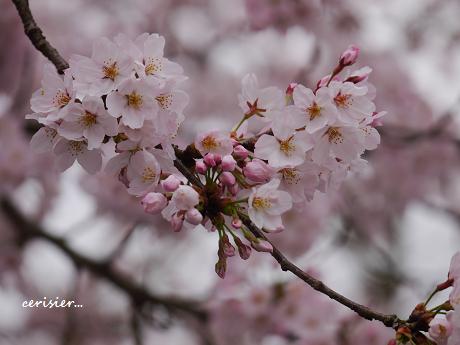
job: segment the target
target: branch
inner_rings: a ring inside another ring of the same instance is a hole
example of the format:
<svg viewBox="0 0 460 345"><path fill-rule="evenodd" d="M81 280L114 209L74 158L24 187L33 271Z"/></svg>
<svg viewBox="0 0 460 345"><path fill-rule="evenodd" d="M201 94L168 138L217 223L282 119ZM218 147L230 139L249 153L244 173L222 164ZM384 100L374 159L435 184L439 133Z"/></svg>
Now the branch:
<svg viewBox="0 0 460 345"><path fill-rule="evenodd" d="M62 74L64 70L68 68L69 66L65 59L61 56L57 50L48 42L43 33L35 21L30 9L28 0L12 0L12 1L16 7L23 24L25 33L29 38L32 43L38 51L39 51L54 64L58 72Z"/></svg>
<svg viewBox="0 0 460 345"><path fill-rule="evenodd" d="M171 312L185 312L204 321L207 317L206 311L199 307L199 303L195 301L187 300L175 297L157 296L148 291L143 287L134 283L126 276L117 271L108 263L95 261L82 255L70 247L64 239L53 235L46 232L38 225L26 219L8 199L4 198L0 200L0 206L4 214L19 233L24 240L35 238L43 239L53 244L63 251L74 263L79 268L83 268L113 284L126 293L131 299L134 305L142 305L146 304L161 305Z"/></svg>
<svg viewBox="0 0 460 345"><path fill-rule="evenodd" d="M396 329L404 322L395 315L388 315L376 312L369 308L353 301L333 290L327 286L321 281L309 275L287 259L283 254L264 234L259 228L255 226L245 214L239 212L239 216L242 220L244 225L257 237L269 242L273 248L272 255L279 264L283 271L289 271L309 285L311 287L352 310L362 317L368 320L376 320L381 322L386 326Z"/></svg>

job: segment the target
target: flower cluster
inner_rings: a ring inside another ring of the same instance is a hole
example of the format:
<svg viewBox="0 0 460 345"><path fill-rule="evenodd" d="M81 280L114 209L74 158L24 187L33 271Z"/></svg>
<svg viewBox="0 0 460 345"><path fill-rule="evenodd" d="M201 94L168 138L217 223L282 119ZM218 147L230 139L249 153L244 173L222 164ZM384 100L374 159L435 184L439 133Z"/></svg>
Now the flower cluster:
<svg viewBox="0 0 460 345"><path fill-rule="evenodd" d="M87 172L92 173L100 171L102 166L102 154L117 144L116 150L117 154L108 164L113 173L122 171L132 194L141 193L141 183L146 187L159 181L160 172L157 160L150 150L159 145L163 146L165 152L170 152L171 141L177 133L178 128L184 118L183 111L188 102L188 96L176 87L185 79L181 66L163 57L164 38L155 34L142 34L133 41L124 35L119 34L113 42L106 38L101 38L94 43L91 57L75 55L70 58L70 68L65 71L63 79L58 75L51 64L45 65L41 88L34 93L31 100L31 108L34 113L26 117L36 120L44 125L32 138L32 145L38 152L53 151L57 156L57 165L61 171L66 170L76 159Z"/></svg>
<svg viewBox="0 0 460 345"><path fill-rule="evenodd" d="M456 252L451 261L448 277L446 281L438 285L425 302L417 305L407 321L399 327L396 333L396 337L389 345L419 344L454 345L460 344L460 252ZM429 308L428 304L436 294L452 287L448 300L433 308Z"/></svg>
<svg viewBox="0 0 460 345"><path fill-rule="evenodd" d="M313 90L292 82L284 93L276 87L260 88L255 74L243 77L239 102L243 115L241 120L231 131L213 130L198 134L194 143L182 150L172 144L184 116L183 111L188 102L188 95L176 87L185 79L179 65L163 57L164 39L156 34L142 34L134 40L119 34L113 42L105 38L95 41L92 57L72 56L69 68L62 79L50 65L46 65L41 88L35 92L31 100L32 118L44 125L32 138L32 144L38 151L54 151L59 169L66 170L76 160L91 174L102 169L102 156L106 155L105 173L118 177L130 194L139 197L147 214L161 214L171 224L173 231L180 231L185 226L205 225L220 236L216 271L222 278L225 274L227 258L235 255L237 250L241 259L248 259L253 248L259 251L272 251L271 245L247 227L248 221L266 232L278 232L284 229L282 215L294 206L304 208L317 191L325 192L343 181L349 172L360 170L365 162L361 157L365 150L375 149L381 139L375 127L384 113L376 113L373 101L374 89L367 79L372 69L367 67L354 71L347 70L358 59L359 49L352 45L342 54L333 72L319 81ZM180 163L180 172L175 166Z"/></svg>

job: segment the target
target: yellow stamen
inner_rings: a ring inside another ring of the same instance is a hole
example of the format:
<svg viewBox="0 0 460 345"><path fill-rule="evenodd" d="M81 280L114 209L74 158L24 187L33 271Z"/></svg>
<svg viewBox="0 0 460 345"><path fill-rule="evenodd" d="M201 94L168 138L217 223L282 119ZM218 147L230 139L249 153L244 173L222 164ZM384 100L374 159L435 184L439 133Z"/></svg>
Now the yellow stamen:
<svg viewBox="0 0 460 345"><path fill-rule="evenodd" d="M220 145L219 144L215 138L213 136L209 135L202 139L201 143L204 149L208 151L216 148Z"/></svg>
<svg viewBox="0 0 460 345"><path fill-rule="evenodd" d="M270 208L272 205L269 199L267 198L255 197L252 202L252 206L256 209L263 209Z"/></svg>
<svg viewBox="0 0 460 345"><path fill-rule="evenodd" d="M334 99L334 101L337 107L342 108L348 108L353 102L350 94L343 94L339 93Z"/></svg>
<svg viewBox="0 0 460 345"><path fill-rule="evenodd" d="M169 109L172 104L172 100L173 98L171 94L164 94L157 96L156 99L161 108L165 110Z"/></svg>
<svg viewBox="0 0 460 345"><path fill-rule="evenodd" d="M116 62L111 63L111 61L107 61L109 62L105 62L103 68L102 68L104 76L103 78L105 79L109 79L113 81L115 80L115 79L119 74L119 70Z"/></svg>
<svg viewBox="0 0 460 345"><path fill-rule="evenodd" d="M58 107L61 108L65 106L70 102L71 98L66 91L59 90L56 94L53 99L53 104Z"/></svg>
<svg viewBox="0 0 460 345"><path fill-rule="evenodd" d="M291 184L296 184L300 181L300 177L297 170L294 168L284 168L280 170L283 179L286 183Z"/></svg>
<svg viewBox="0 0 460 345"><path fill-rule="evenodd" d="M306 110L308 112L310 121L311 121L320 116L321 116L321 112L322 108L315 102L313 104L309 106Z"/></svg>
<svg viewBox="0 0 460 345"><path fill-rule="evenodd" d="M145 65L145 74L148 75L153 75L162 70L162 68L161 59L157 58L151 58L149 59L148 59L146 64Z"/></svg>
<svg viewBox="0 0 460 345"><path fill-rule="evenodd" d="M91 127L97 123L97 116L87 111L85 111L85 112L80 119L80 121L79 121L81 125L87 128Z"/></svg>
<svg viewBox="0 0 460 345"><path fill-rule="evenodd" d="M145 167L142 174L142 181L145 183L150 183L154 181L156 177L156 173L154 169L150 167Z"/></svg>
<svg viewBox="0 0 460 345"><path fill-rule="evenodd" d="M82 141L69 141L68 146L69 144L69 152L70 152L72 156L78 156L83 151L84 147L84 145Z"/></svg>
<svg viewBox="0 0 460 345"><path fill-rule="evenodd" d="M143 102L142 95L139 94L135 91L134 91L130 94L126 95L127 99L127 105L137 110L142 106Z"/></svg>
<svg viewBox="0 0 460 345"><path fill-rule="evenodd" d="M292 135L289 139L282 141L280 141L280 149L285 155L290 156L296 148L294 143L293 141L293 137Z"/></svg>
<svg viewBox="0 0 460 345"><path fill-rule="evenodd" d="M339 143L343 143L343 136L341 133L339 128L337 127L331 127L327 130L326 134L328 135L328 139L330 143L339 144Z"/></svg>

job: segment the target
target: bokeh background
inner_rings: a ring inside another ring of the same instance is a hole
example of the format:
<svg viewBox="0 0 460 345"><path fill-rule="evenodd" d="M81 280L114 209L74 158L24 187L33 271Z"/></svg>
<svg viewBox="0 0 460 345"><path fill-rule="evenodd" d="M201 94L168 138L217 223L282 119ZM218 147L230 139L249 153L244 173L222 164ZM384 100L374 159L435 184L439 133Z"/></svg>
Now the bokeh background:
<svg viewBox="0 0 460 345"><path fill-rule="evenodd" d="M158 33L166 37L166 56L182 65L189 79L183 84L191 99L178 144L185 144L204 128L231 128L241 116L237 100L242 76L254 71L263 85L284 88L292 81L311 87L334 67L340 53L352 42L361 48L360 65L374 68L370 80L377 90L377 108L389 112L383 121L381 146L366 157L370 164L363 174L349 177L340 189L325 195L318 193L305 212L290 211L285 232L271 237L292 260L316 275L339 292L382 311L407 317L414 305L425 299L434 285L446 279L450 256L460 248L460 130L459 126L460 68L460 2L455 0L169 0L30 0L31 9L44 33L66 59L72 54L90 55L93 39L103 36L112 37L121 32L134 37L143 32ZM52 235L61 237L77 252L96 262L110 260L116 269L158 296L176 296L201 302L210 313L205 321L166 311L161 305L146 309L133 305L125 292L99 276L77 266L67 254L45 239L24 238L6 213L0 210L0 344L39 345L70 344L249 344L277 345L292 344L386 344L393 334L378 323L362 321L345 308L319 295L281 271L270 256L255 252L248 261L230 260L227 278L222 281L214 274L217 234L197 229L174 234L159 217L147 216L119 182L101 174L89 177L77 164L61 175L54 170L52 156L34 154L28 146L33 126L24 119L32 92L39 87L44 59L30 44L12 2L0 1L0 196L11 200L26 218ZM71 296L84 306L78 309L21 308L23 300Z"/></svg>

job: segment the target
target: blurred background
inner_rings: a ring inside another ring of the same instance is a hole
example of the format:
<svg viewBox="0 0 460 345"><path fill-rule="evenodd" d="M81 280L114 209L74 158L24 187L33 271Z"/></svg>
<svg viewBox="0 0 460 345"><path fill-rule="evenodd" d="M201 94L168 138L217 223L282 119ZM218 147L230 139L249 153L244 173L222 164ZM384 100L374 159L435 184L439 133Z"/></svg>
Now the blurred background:
<svg viewBox="0 0 460 345"><path fill-rule="evenodd" d="M90 55L93 39L103 36L111 38L121 32L134 38L142 32L158 33L166 38L165 56L182 65L189 79L183 84L191 99L178 143L186 144L203 128L229 128L241 118L237 97L244 74L255 72L262 86L286 87L291 82L299 82L311 88L334 67L341 52L352 42L362 48L358 66L372 66L371 83L377 88L377 108L388 112L381 129L382 145L366 157L370 163L363 174L349 177L337 192L326 194L317 193L305 213L289 212L285 232L271 236L288 257L344 295L381 311L407 317L415 305L426 298L434 285L445 280L451 256L460 248L460 133L459 121L460 73L460 2L456 0L169 0L30 0L31 11L48 39L66 59L72 54ZM378 323L363 320L280 271L270 256L255 252L248 261L230 260L227 278L221 281L215 274L217 234L198 229L173 233L160 217L146 215L120 182L101 174L89 177L77 164L61 175L54 171L52 156L33 154L28 145L34 127L24 119L32 92L39 88L44 58L30 45L12 2L0 0L0 197L11 201L29 223L17 225L10 213L0 209L0 344L24 345L85 344L254 344L273 345L386 344L393 333ZM160 299L179 298L203 306L207 317L167 308L162 303L136 304L128 290L116 286L107 274L108 266ZM22 308L22 301L45 297L74 299L84 307L76 309ZM63 249L61 243L92 263L111 263L93 272ZM35 224L51 237L28 237L19 227ZM52 243L54 238L63 238L66 242Z"/></svg>

